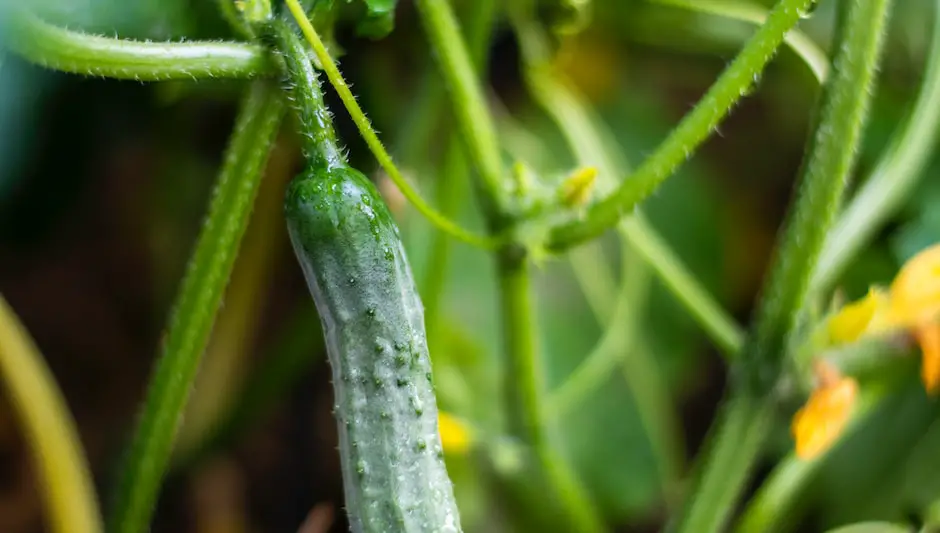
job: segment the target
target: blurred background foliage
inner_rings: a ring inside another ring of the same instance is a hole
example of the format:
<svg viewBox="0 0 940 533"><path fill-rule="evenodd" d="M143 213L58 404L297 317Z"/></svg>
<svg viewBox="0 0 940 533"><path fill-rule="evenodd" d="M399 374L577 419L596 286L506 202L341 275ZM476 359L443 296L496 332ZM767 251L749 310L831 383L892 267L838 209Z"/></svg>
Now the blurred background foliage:
<svg viewBox="0 0 940 533"><path fill-rule="evenodd" d="M113 482L115 459L132 424L169 307L195 237L244 84L220 81L149 84L92 79L54 73L6 56L0 63L0 290L28 327L53 370L74 413L100 489ZM152 531L294 531L313 507L335 531L345 530L330 383L316 314L287 243L280 207L283 186L299 167L292 129L285 127L265 180L180 438L176 467L166 486ZM650 221L702 282L743 323L748 317L797 173L817 86L809 70L786 49L706 146L643 207ZM556 414L567 453L604 514L623 531L658 530L680 487L676 483L703 440L724 386L724 367L715 349L684 310L656 280L650 280L646 305L633 311L640 332L626 350L646 350L665 378L670 406L652 429L637 412L635 384L620 366L574 405ZM402 225L412 266L422 288L433 274L445 276L440 295L421 294L441 310L429 331L441 406L469 422L482 438L496 440L494 461L481 461L475 453L447 456L468 531L498 531L517 520L551 519L547 510L502 498L488 469L526 468L524 455L494 432L500 421L496 364L500 346L493 264L486 253L455 242L443 273L430 266L432 228L396 194L365 148L335 95L327 94L355 166L373 174ZM753 25L635 0L596 0L590 26L563 42L562 66L615 136L617 150L627 164L640 162L697 100L753 30ZM903 519L940 495L940 413L910 377L911 386L894 395L826 464L802 501L807 531L859 519ZM345 75L402 166L431 198L452 170L443 167L446 134L452 127L445 100L426 97L439 82L412 5L402 1L393 33L380 41L364 37L343 17L335 31ZM550 260L539 268L538 307L548 384L556 388L594 347L604 328L576 281L578 275L615 284L620 270L615 237L604 237L604 263L577 273L568 261ZM48 21L96 33L155 40L232 37L209 0L39 0L36 6ZM490 48L489 77L505 149L545 176L561 178L576 165L559 132L525 93L511 28L500 25ZM921 78L933 13L928 0L898 1L859 172L865 176L908 108ZM889 282L903 261L940 237L940 168L934 160L902 211L846 272L839 285L849 298L863 295L870 284ZM9 405L0 401L0 532L42 531L41 511L33 474ZM800 27L825 50L831 39L833 2L825 1ZM460 169L462 220L480 228L464 169ZM878 454L884 439L904 440L914 452L897 457ZM783 455L790 443L782 428L774 453ZM454 0L459 13L473 0Z"/></svg>

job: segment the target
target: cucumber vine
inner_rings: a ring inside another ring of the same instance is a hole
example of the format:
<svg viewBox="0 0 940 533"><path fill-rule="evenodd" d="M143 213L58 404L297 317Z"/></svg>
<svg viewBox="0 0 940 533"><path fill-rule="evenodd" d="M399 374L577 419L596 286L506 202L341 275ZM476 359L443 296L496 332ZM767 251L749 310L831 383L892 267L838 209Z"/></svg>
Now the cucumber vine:
<svg viewBox="0 0 940 533"><path fill-rule="evenodd" d="M588 0L476 1L466 27L449 0L415 0L416 13L434 59L426 84L430 111L412 117L420 131L409 152L421 151L439 122L448 122L444 169L434 207L396 165L334 59L332 24L353 12L359 34L379 38L391 33L396 1L217 0L219 15L235 36L233 40L156 42L93 35L51 24L26 5L0 6L0 50L46 68L80 75L146 82L219 79L244 80L244 94L205 218L168 320L136 429L130 437L106 513L109 533L140 533L148 529L170 461L177 430L211 334L269 156L288 114L293 113L305 166L286 191L285 218L295 256L317 308L333 375L340 459L349 524L354 532L460 532L461 516L444 460L428 340L443 323L440 296L453 238L491 255L496 275L502 340L499 432L524 448L526 468L502 469L494 439L483 444L489 471L513 493L533 476L564 531L603 532L612 526L557 437L559 421L619 367L634 393L640 419L656 450L655 462L665 492L681 480L682 445L667 386L644 342L639 313L646 304L650 279L659 279L723 354L730 376L727 391L680 507L672 514L669 528L681 533L718 532L729 526L779 416L781 399L807 380L796 361L813 306L913 190L936 138L940 100L940 0L936 0L933 42L919 98L860 192L847 198L875 87L893 2L889 0L842 0L830 57L796 26L816 7L817 0L777 0L768 12L743 0L648 0L649 5L751 23L757 28L699 101L632 172L615 151L616 140L573 84L554 68L558 36L583 30L593 11ZM821 94L795 194L751 325L741 327L692 274L643 214L642 206L716 130L735 107L755 89L765 69L784 45L798 56L820 84ZM26 336L0 298L0 365L36 446L48 492L49 512L57 531L100 532L100 513L68 419ZM578 280L604 333L594 350L554 390L549 390L540 341L533 271L540 262L565 255L577 266L605 261L598 238L612 229L618 232L621 257L619 288L613 272ZM508 22L519 48L525 90L557 128L578 167L558 186L511 158L487 88L486 47L502 21ZM348 164L319 84L322 71L377 163L415 211L434 227L428 274L416 285L396 220L371 180ZM762 531L801 494L818 463L799 463L791 457L780 464L743 513L739 531ZM463 180L472 188L484 229L473 232L455 220ZM885 395L873 393L852 420L864 420ZM24 382L33 384L41 397L33 410L24 399ZM59 430L43 435L34 427L41 416ZM280 389L267 383L255 388L273 396Z"/></svg>

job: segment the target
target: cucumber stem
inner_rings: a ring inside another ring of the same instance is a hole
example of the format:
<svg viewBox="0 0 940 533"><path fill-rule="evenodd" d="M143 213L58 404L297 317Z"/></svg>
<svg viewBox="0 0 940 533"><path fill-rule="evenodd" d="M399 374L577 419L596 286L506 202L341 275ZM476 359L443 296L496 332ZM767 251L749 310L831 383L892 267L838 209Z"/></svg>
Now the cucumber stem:
<svg viewBox="0 0 940 533"><path fill-rule="evenodd" d="M301 146L308 169L325 170L347 165L346 159L338 144L333 127L331 114L324 101L319 79L305 48L304 44L284 20L272 19L264 25L262 33L263 39L271 42L273 48L283 60L287 78L288 94L300 122Z"/></svg>

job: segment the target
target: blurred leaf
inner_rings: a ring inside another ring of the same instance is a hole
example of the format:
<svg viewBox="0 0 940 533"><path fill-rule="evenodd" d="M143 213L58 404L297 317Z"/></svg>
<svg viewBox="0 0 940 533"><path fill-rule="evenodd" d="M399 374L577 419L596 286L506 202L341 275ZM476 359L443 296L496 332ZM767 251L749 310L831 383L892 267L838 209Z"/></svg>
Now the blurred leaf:
<svg viewBox="0 0 940 533"><path fill-rule="evenodd" d="M328 12L338 14L338 18L355 21L357 33L362 36L373 38L379 38L387 36L393 30L396 4L398 0L313 0L311 8L315 14L322 14Z"/></svg>
<svg viewBox="0 0 940 533"><path fill-rule="evenodd" d="M909 209L912 213L912 218L897 230L891 238L891 248L899 264L904 262L920 251L940 241L940 212L937 208L940 203L940 180L928 178L911 198ZM940 173L940 169L929 169L934 176Z"/></svg>
<svg viewBox="0 0 940 533"><path fill-rule="evenodd" d="M852 300L864 296L868 291L870 286L875 284L884 285L888 284L895 275L902 263L885 243L878 242L860 252L856 260L846 269L838 286L848 300Z"/></svg>
<svg viewBox="0 0 940 533"><path fill-rule="evenodd" d="M590 24L593 13L594 0L539 0L538 7L543 19L558 33L574 33L582 31Z"/></svg>
<svg viewBox="0 0 940 533"><path fill-rule="evenodd" d="M904 485L903 494L903 499L912 509L925 509L940 498L940 443L940 420L935 420L911 451L903 470Z"/></svg>

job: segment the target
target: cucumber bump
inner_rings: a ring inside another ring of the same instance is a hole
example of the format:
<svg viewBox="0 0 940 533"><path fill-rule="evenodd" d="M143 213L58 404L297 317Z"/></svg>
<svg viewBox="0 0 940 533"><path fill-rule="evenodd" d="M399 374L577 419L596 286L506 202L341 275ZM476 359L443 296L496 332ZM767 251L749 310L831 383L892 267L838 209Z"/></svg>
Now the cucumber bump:
<svg viewBox="0 0 940 533"><path fill-rule="evenodd" d="M285 212L291 243L321 318L332 371L347 514L353 532L378 533L461 532L459 514L444 462L422 306L400 238L399 229L370 179L348 165L338 148L315 72L298 37L281 21L270 22L265 37L283 59L303 138L307 168L291 182L286 193Z"/></svg>

